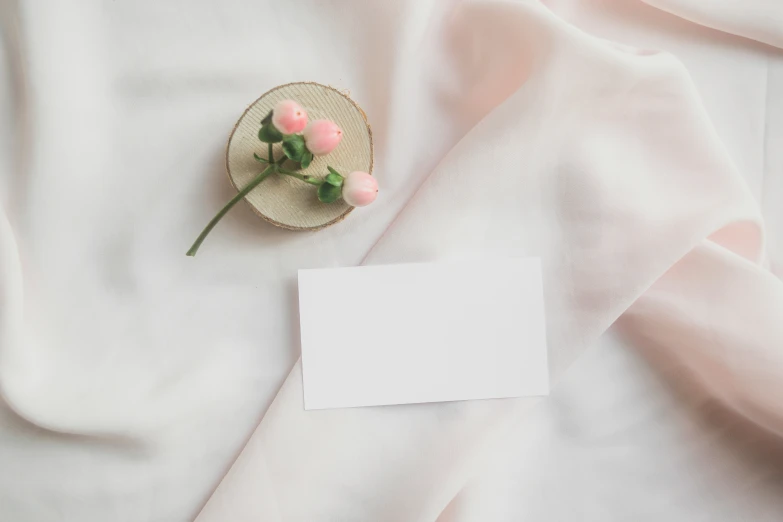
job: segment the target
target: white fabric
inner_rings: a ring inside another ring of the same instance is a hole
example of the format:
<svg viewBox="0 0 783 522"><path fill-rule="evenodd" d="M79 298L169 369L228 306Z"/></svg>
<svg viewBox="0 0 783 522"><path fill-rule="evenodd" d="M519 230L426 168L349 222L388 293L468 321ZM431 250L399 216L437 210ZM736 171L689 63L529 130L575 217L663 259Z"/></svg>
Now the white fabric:
<svg viewBox="0 0 783 522"><path fill-rule="evenodd" d="M774 1L750 2L746 0L644 0L650 4L677 15L704 25L773 45L783 48L783 3Z"/></svg>
<svg viewBox="0 0 783 522"><path fill-rule="evenodd" d="M0 356L0 521L193 520L252 432L251 440L197 520L276 521L348 520L457 522L480 520L781 520L783 353L781 268L783 173L783 61L780 50L694 24L636 2L329 2L62 2L31 0L1 4L4 78L1 83ZM298 268L434 259L476 251L544 257L553 394L550 398L310 412L301 409L294 275ZM349 89L368 114L376 140L376 171L382 191L378 201L336 226L312 235L273 229L239 206L216 228L194 260L183 255L193 238L231 193L221 166L226 136L244 106L272 85L308 79ZM756 22L737 32L773 44L781 34L767 24L777 2L758 3ZM733 28L696 16L688 18L726 31Z"/></svg>

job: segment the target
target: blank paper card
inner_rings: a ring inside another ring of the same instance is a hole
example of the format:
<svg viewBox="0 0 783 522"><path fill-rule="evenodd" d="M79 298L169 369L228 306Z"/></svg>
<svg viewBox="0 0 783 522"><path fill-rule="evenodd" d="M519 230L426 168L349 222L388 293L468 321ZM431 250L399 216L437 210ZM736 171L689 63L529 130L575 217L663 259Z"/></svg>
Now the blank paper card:
<svg viewBox="0 0 783 522"><path fill-rule="evenodd" d="M541 265L536 258L441 263L409 264L329 269L299 270L299 301L305 410L316 409L546 395L549 391Z"/></svg>

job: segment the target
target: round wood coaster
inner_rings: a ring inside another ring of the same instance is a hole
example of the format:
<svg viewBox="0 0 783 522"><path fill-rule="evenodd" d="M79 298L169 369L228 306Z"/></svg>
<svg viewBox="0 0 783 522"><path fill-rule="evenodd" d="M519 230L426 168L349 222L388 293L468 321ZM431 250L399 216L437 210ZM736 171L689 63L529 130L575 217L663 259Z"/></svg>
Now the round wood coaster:
<svg viewBox="0 0 783 522"><path fill-rule="evenodd" d="M318 119L331 119L343 130L343 139L336 149L326 156L314 158L310 166L301 172L312 176L326 177L328 164L344 175L356 170L372 173L373 163L373 146L371 130L363 111L351 99L334 88L311 82L285 84L270 90L253 103L239 119L228 141L226 155L227 173L233 186L239 191L264 169L264 165L254 159L253 152L266 159L268 146L257 138L262 120L279 100L294 99L306 110L310 121ZM274 225L293 230L317 230L339 222L354 209L342 200L326 204L317 199L317 188L288 176L274 175L267 178L244 198L258 215ZM279 143L274 145L273 155L277 158L283 154Z"/></svg>

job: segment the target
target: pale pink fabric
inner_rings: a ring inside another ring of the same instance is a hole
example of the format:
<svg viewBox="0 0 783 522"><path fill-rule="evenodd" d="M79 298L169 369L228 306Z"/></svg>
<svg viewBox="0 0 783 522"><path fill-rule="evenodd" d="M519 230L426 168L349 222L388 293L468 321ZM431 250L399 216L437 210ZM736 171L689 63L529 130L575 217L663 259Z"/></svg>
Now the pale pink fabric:
<svg viewBox="0 0 783 522"><path fill-rule="evenodd" d="M772 273L783 274L783 52L766 44L780 42L779 1L659 1L613 0L293 0L137 0L133 2L9 0L0 5L0 521L43 522L48 520L178 522L207 522L371 521L376 522L661 521L778 522L783 519L781 420L781 283ZM435 260L473 254L543 257L554 390L548 399L416 405L305 413L302 408L295 278L298 268ZM262 224L246 205L232 210L194 260L183 255L193 238L233 193L224 172L225 139L244 107L270 87L307 79L349 90L373 124L380 197L342 223L311 235L295 234Z"/></svg>
<svg viewBox="0 0 783 522"><path fill-rule="evenodd" d="M775 0L643 0L649 4L700 24L779 47L783 47L783 3Z"/></svg>
<svg viewBox="0 0 783 522"><path fill-rule="evenodd" d="M497 104L447 155L364 261L370 264L436 260L477 251L497 255L537 255L543 258L551 371L555 388L566 369L619 317L628 334L681 361L688 374L723 403L765 429L783 436L783 284L762 267L764 233L759 209L708 120L685 68L671 55L625 47L591 37L569 25L536 2L465 2L448 21L448 30L461 34L476 60L464 63L463 73L481 84L481 70L492 65L509 70L508 82L491 95L487 85L476 102ZM459 508L461 500L481 485L483 464L515 443L508 435L540 399L529 399L307 412L302 410L301 373L297 364L238 460L199 517L197 522L217 522L225 519L278 521L309 520L437 521L513 520L492 513L492 506L476 509ZM502 50L493 65L483 62L489 41ZM490 164L494 182L486 183L486 166Z"/></svg>

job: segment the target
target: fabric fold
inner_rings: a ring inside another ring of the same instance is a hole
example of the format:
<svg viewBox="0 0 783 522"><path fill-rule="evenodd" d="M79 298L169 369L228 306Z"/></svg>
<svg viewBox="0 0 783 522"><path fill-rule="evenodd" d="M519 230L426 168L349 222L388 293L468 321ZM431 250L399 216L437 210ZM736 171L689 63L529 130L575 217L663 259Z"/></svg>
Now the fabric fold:
<svg viewBox="0 0 783 522"><path fill-rule="evenodd" d="M725 32L754 40L783 49L783 4L774 0L645 0L646 3L690 21Z"/></svg>
<svg viewBox="0 0 783 522"><path fill-rule="evenodd" d="M431 261L468 255L541 256L543 263L551 374L553 385L588 346L665 275L669 278L710 237L730 253L755 262L761 257L763 233L758 208L714 132L684 67L667 53L639 53L595 39L561 21L537 3L465 3L458 14L519 44L518 65L530 70L513 94L484 118L448 154L364 261L369 264ZM503 433L539 399L522 399L306 412L302 409L301 372L298 362L252 438L197 520L316 520L435 521L491 454L502 450ZM759 412L750 418L776 429L781 407L750 393L724 398L740 412L753 403ZM252 509L234 510L227 506L241 503L241 485L258 473L268 478ZM770 379L783 371L777 356L764 357L780 343L779 332L769 332L770 342L747 356L773 363L767 370ZM734 389L750 388L754 372L734 373ZM693 349L684 338L672 339L668 349L684 353ZM702 375L712 387L720 387L721 372ZM476 41L473 51L480 60L493 52ZM694 355L687 361L698 368L702 362ZM729 342L725 352L742 348Z"/></svg>

